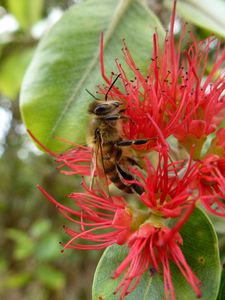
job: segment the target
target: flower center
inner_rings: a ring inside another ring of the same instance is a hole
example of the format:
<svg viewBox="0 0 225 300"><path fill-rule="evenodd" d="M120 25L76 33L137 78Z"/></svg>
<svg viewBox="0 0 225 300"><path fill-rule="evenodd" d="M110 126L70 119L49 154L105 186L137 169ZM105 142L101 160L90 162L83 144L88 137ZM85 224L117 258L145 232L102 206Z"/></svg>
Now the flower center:
<svg viewBox="0 0 225 300"><path fill-rule="evenodd" d="M132 216L132 220L131 229L135 231L139 229L139 227L146 223L151 223L154 227L159 228L163 227L166 225L166 221L158 211L151 211L153 210L144 211L140 209L134 208L130 208L130 212Z"/></svg>

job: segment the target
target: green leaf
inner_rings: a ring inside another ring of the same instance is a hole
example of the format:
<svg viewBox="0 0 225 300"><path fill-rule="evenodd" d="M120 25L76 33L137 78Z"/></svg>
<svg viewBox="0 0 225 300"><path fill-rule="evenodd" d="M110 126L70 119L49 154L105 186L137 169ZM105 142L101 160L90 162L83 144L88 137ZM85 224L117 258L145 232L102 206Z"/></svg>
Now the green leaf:
<svg viewBox="0 0 225 300"><path fill-rule="evenodd" d="M27 233L25 233L22 231L17 229L11 228L6 231L6 236L14 241L16 244L14 252L14 256L17 260L21 260L25 259L30 256L33 252L34 248L34 244L30 237L29 237Z"/></svg>
<svg viewBox="0 0 225 300"><path fill-rule="evenodd" d="M57 289L61 289L64 287L65 283L65 277L63 273L52 267L45 265L41 265L43 266L38 267L35 274L37 278L38 279L43 283L50 288Z"/></svg>
<svg viewBox="0 0 225 300"><path fill-rule="evenodd" d="M60 253L62 247L59 244L60 237L57 234L49 233L48 236L47 236L39 241L37 246L35 250L37 259L38 259L41 261L48 261L53 260L57 258L61 255L61 251Z"/></svg>
<svg viewBox="0 0 225 300"><path fill-rule="evenodd" d="M36 23L41 17L44 5L44 0L15 0L8 0L7 3L8 8L11 13L16 17L20 24L23 29L30 29L32 25Z"/></svg>
<svg viewBox="0 0 225 300"><path fill-rule="evenodd" d="M26 286L31 279L31 277L32 277L30 272L21 272L17 274L12 274L4 280L4 285L5 287L14 288L20 288Z"/></svg>
<svg viewBox="0 0 225 300"><path fill-rule="evenodd" d="M11 53L3 60L1 64L0 81L0 92L13 100L15 99L19 92L22 80L25 72L31 60L33 54L33 50L31 49L20 49L19 51L17 50Z"/></svg>
<svg viewBox="0 0 225 300"><path fill-rule="evenodd" d="M217 299L218 300L224 300L225 298L225 270L224 268L222 274L221 279L219 293Z"/></svg>
<svg viewBox="0 0 225 300"><path fill-rule="evenodd" d="M32 226L30 233L31 231L31 235L35 237L35 238L39 238L44 235L48 235L50 231L51 225L51 224L50 220L43 219L38 219L34 224L33 222Z"/></svg>
<svg viewBox="0 0 225 300"><path fill-rule="evenodd" d="M197 0L199 1L193 0L181 0L177 2L177 15L179 15L186 20L204 29L206 29L215 34L225 37L225 17L224 19L225 11L225 1L219 0ZM173 7L173 0L166 0L166 5L171 8Z"/></svg>
<svg viewBox="0 0 225 300"><path fill-rule="evenodd" d="M6 271L7 271L7 270L9 267L9 261L4 258L6 257L0 257L0 274Z"/></svg>
<svg viewBox="0 0 225 300"><path fill-rule="evenodd" d="M210 218L212 222L216 232L221 235L225 238L224 234L225 222L225 218L221 218L221 217L215 215L209 214L209 218Z"/></svg>
<svg viewBox="0 0 225 300"><path fill-rule="evenodd" d="M203 212L198 209L197 208L188 221L184 226L181 231L184 243L182 250L189 264L202 283L201 290L203 294L201 300L215 300L218 292L220 277L220 265L218 249L218 241L212 225L209 219ZM113 272L124 259L128 250L123 246L113 245L105 251L97 267L93 284L93 300L97 300L101 299L108 300L114 300L119 299L119 295L112 295L120 281L111 279ZM131 300L137 299L142 300L165 300L163 281L162 275L155 274L152 279L149 275L149 270L142 277L135 291L129 295L126 299ZM173 284L175 288L177 299L182 300L186 300L197 299L191 287L186 281L176 266L171 264L171 269Z"/></svg>
<svg viewBox="0 0 225 300"><path fill-rule="evenodd" d="M87 107L92 99L85 89L95 93L97 84L102 83L99 60L99 43L100 33L104 31L105 50L104 48L106 75L110 75L112 71L116 71L115 62L116 57L122 62L122 39L125 38L139 68L146 71L152 51L152 36L156 26L160 37L164 36L164 32L156 16L137 0L89 0L76 5L66 12L60 20L45 36L40 44L24 79L20 98L22 115L26 126L38 139L50 149L56 151L64 150L69 147L58 141L54 137L62 137L78 143L85 143L87 120Z"/></svg>

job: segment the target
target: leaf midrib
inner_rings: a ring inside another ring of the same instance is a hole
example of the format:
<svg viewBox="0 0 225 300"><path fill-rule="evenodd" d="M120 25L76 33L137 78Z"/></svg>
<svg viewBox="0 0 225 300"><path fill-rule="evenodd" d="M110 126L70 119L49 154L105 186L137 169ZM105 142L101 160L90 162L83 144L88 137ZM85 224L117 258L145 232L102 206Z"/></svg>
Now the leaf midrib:
<svg viewBox="0 0 225 300"><path fill-rule="evenodd" d="M72 94L65 103L65 107L59 115L55 123L55 124L49 133L46 143L47 146L49 142L54 135L54 134L59 126L66 115L77 94L79 94L81 88L91 72L96 66L99 62L99 50L94 53L92 60L86 69L83 75L78 83L78 85L76 81L76 86L74 91ZM125 0L121 1L119 0L108 28L104 36L104 49L109 42L118 25L126 12L130 5L133 0Z"/></svg>
<svg viewBox="0 0 225 300"><path fill-rule="evenodd" d="M152 276L151 275L148 281L148 283L146 287L145 292L143 296L143 299L141 300L147 300L148 299L147 296L148 298L148 293L150 289L152 280Z"/></svg>

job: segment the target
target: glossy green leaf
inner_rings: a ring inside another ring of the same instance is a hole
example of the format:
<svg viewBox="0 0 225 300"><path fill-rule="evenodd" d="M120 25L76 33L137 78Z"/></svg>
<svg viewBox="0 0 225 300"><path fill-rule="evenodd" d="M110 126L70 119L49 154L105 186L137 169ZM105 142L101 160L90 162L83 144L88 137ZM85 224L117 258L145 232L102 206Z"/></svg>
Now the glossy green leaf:
<svg viewBox="0 0 225 300"><path fill-rule="evenodd" d="M219 292L217 299L218 300L224 300L225 298L225 268L224 268L222 273Z"/></svg>
<svg viewBox="0 0 225 300"><path fill-rule="evenodd" d="M218 241L212 225L209 219L203 212L198 209L197 208L188 221L184 226L181 231L184 243L182 250L189 264L202 283L201 290L203 294L201 300L215 300L218 293L220 278L220 264L218 250ZM111 279L113 272L123 260L128 250L123 246L113 245L105 251L97 267L94 279L93 288L93 300L97 300L101 299L108 300L115 300L119 299L119 295L112 295L120 281ZM125 299L130 300L138 299L139 300L165 300L163 281L163 277L157 274L152 277L149 276L149 272L146 272L143 276L134 292ZM176 266L171 264L171 269L173 284L175 288L177 299L182 300L188 300L197 299L191 287L185 280Z"/></svg>
<svg viewBox="0 0 225 300"><path fill-rule="evenodd" d="M97 84L103 83L100 73L99 54L99 43L100 33L104 31L104 49L106 74L110 75L112 71L116 71L115 60L117 56L121 62L125 64L122 60L122 39L125 38L139 68L143 70L147 69L152 50L152 36L156 26L160 37L164 35L162 27L155 15L137 0L88 0L72 7L45 36L40 44L24 79L21 94L21 109L24 123L38 139L50 149L57 151L65 150L68 146L56 140L55 137L62 137L78 143L85 143L87 123L87 107L92 99L85 89L95 93Z"/></svg>
<svg viewBox="0 0 225 300"><path fill-rule="evenodd" d="M206 29L215 34L225 37L225 1L219 0L197 0L199 1L193 0L178 0L177 3L177 15L180 15L184 19L204 29ZM166 5L171 8L173 7L173 0L166 0Z"/></svg>
<svg viewBox="0 0 225 300"><path fill-rule="evenodd" d="M15 0L8 0L7 3L9 11L16 17L19 22L21 27L24 29L28 29L36 22L41 18L44 2L44 0Z"/></svg>

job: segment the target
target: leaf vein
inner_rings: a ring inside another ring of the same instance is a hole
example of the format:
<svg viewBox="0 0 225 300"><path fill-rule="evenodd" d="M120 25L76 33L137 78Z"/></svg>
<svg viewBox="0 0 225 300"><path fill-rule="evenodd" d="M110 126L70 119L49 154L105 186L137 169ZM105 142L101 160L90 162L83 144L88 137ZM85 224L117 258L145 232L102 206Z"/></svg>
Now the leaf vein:
<svg viewBox="0 0 225 300"><path fill-rule="evenodd" d="M47 145L57 129L66 115L70 107L77 95L83 84L88 77L90 73L94 68L98 62L99 60L99 51L95 52L91 62L86 69L86 70L77 85L74 91L67 101L64 108L60 114L53 127L49 133L48 138L46 144ZM109 41L111 37L115 31L119 23L123 17L133 0L126 0L122 1L118 1L118 6L116 7L115 12L112 18L111 22L105 35L104 44L104 48Z"/></svg>

